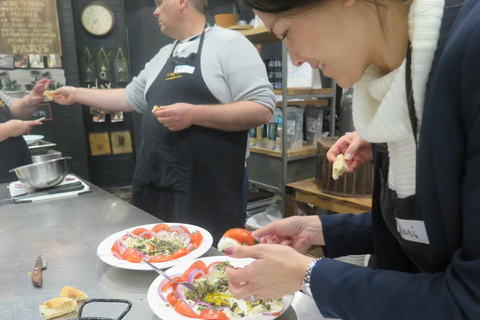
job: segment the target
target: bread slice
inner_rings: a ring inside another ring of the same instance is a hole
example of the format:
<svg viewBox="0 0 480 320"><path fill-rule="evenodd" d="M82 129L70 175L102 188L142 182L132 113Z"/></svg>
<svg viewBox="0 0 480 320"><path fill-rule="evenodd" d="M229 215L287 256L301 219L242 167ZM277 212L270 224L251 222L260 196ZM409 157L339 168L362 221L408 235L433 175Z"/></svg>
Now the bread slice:
<svg viewBox="0 0 480 320"><path fill-rule="evenodd" d="M47 102L53 101L54 100L54 96L52 92L47 90L45 90L43 96L44 94L44 100Z"/></svg>
<svg viewBox="0 0 480 320"><path fill-rule="evenodd" d="M72 299L76 301L81 301L86 300L88 299L88 295L82 291L73 287L69 286L64 286L66 287L63 287L60 294L62 297L66 297Z"/></svg>
<svg viewBox="0 0 480 320"><path fill-rule="evenodd" d="M155 105L152 110L152 113L156 113L154 112L159 111L163 108L156 106L158 105Z"/></svg>
<svg viewBox="0 0 480 320"><path fill-rule="evenodd" d="M47 301L40 305L39 310L46 320L61 316L77 310L77 302L69 298L63 297L58 297L60 298L55 298Z"/></svg>
<svg viewBox="0 0 480 320"><path fill-rule="evenodd" d="M333 167L332 176L334 180L338 180L345 172L348 172L348 165L344 158L345 157L341 154L339 154L336 159L334 163L333 162Z"/></svg>

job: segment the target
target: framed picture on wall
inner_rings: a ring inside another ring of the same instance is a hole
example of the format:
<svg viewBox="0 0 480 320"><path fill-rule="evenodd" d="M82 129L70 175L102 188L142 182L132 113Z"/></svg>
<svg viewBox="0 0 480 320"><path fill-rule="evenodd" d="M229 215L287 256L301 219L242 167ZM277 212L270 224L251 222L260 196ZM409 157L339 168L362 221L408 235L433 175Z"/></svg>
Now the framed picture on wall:
<svg viewBox="0 0 480 320"><path fill-rule="evenodd" d="M45 67L44 64L43 56L42 56L39 54L30 54L29 57L30 67L33 68L43 69Z"/></svg>
<svg viewBox="0 0 480 320"><path fill-rule="evenodd" d="M0 68L3 69L14 69L14 56L9 54L0 54Z"/></svg>
<svg viewBox="0 0 480 320"><path fill-rule="evenodd" d="M90 152L92 156L109 155L111 154L110 140L109 135L106 131L102 133L89 133Z"/></svg>
<svg viewBox="0 0 480 320"><path fill-rule="evenodd" d="M47 62L48 68L61 68L62 66L61 56L58 54L49 54L47 57Z"/></svg>
<svg viewBox="0 0 480 320"><path fill-rule="evenodd" d="M111 132L111 141L113 152L113 154L128 154L133 153L130 131L120 131L116 132Z"/></svg>
<svg viewBox="0 0 480 320"><path fill-rule="evenodd" d="M15 55L14 59L15 63L15 68L25 69L28 68L29 63L29 59L28 55Z"/></svg>

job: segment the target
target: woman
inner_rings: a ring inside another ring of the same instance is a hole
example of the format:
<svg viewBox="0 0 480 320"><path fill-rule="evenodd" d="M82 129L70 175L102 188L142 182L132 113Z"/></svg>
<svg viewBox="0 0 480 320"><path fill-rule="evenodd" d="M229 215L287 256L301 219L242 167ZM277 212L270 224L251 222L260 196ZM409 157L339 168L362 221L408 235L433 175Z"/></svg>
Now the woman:
<svg viewBox="0 0 480 320"><path fill-rule="evenodd" d="M274 223L254 233L264 244L252 247L236 247L227 252L230 256L259 258L252 265L242 270L228 270L231 292L238 298L263 298L276 297L299 290L304 282L309 284L318 308L324 316L345 319L480 319L480 218L477 200L480 194L480 4L478 0L455 2L448 0L416 0L412 2L369 0L320 1L316 0L248 0L250 4L272 32L287 43L293 62L298 65L307 62L322 69L325 75L332 77L344 88L355 85L353 112L357 133L341 138L328 154L330 161L342 152L349 161L351 170L373 158L376 170L372 213L313 217L295 217ZM341 255L374 253L376 261L376 269L358 267L330 259ZM328 259L313 260L302 255L312 245L324 245ZM373 154L369 142L373 143Z"/></svg>
<svg viewBox="0 0 480 320"><path fill-rule="evenodd" d="M51 80L44 79L37 82L30 94L20 99L12 99L0 90L0 184L16 180L15 174L9 173L9 170L27 164L31 163L31 156L26 143L22 136L34 126L41 125L41 121L18 120L21 119L29 119L36 108L44 99L43 92L49 88Z"/></svg>

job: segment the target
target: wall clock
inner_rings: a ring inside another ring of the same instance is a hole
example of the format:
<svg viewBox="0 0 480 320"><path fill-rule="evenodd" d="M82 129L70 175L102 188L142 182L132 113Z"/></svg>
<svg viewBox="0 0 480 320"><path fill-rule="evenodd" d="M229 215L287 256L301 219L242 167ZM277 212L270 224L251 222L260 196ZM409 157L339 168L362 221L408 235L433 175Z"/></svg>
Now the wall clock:
<svg viewBox="0 0 480 320"><path fill-rule="evenodd" d="M95 1L87 5L86 5L82 12L81 17L81 21L82 25L87 32L91 35L97 37L104 37L112 33L115 27L115 14L104 2Z"/></svg>

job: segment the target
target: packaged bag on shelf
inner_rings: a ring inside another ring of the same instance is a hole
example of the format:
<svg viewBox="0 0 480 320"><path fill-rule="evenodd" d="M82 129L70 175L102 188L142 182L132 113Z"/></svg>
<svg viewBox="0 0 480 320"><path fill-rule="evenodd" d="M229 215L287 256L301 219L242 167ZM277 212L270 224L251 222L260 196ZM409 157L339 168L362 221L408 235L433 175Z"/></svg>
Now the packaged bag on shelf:
<svg viewBox="0 0 480 320"><path fill-rule="evenodd" d="M315 144L317 140L322 136L323 126L323 108L317 106L311 105L307 105L305 108L306 130L306 140L308 144Z"/></svg>
<svg viewBox="0 0 480 320"><path fill-rule="evenodd" d="M288 107L287 112L288 110L288 117L286 126L288 142L287 140L287 147L295 149L297 148L301 148L303 143L303 108L297 107Z"/></svg>

